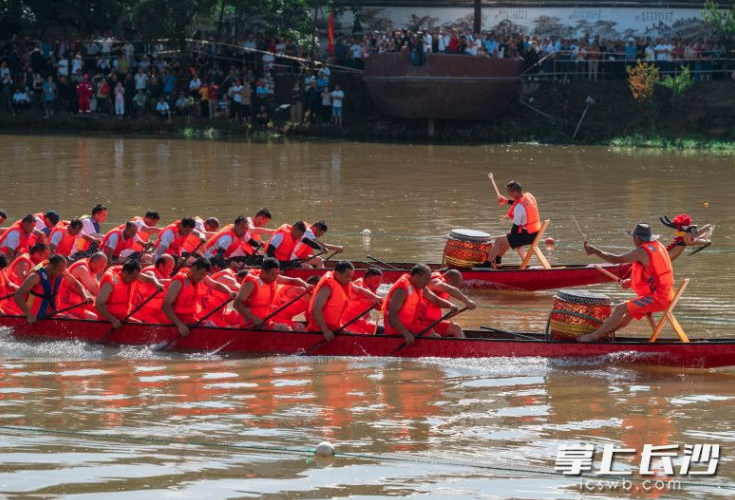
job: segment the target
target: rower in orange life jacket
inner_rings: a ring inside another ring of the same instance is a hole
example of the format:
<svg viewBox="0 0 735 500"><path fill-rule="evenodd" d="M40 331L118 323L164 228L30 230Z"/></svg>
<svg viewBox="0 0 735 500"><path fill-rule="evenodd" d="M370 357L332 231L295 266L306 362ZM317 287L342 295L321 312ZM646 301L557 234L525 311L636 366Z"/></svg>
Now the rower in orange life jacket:
<svg viewBox="0 0 735 500"><path fill-rule="evenodd" d="M90 296L97 297L100 291L100 287L97 276L103 273L107 265L107 258L105 254L98 252L87 258L79 259L67 267L67 271L83 286ZM78 302L78 296L71 286L66 281L61 284L59 292L59 305L62 309L73 305ZM69 315L74 318L91 320L98 319L97 311L92 303L84 306L70 310Z"/></svg>
<svg viewBox="0 0 735 500"><path fill-rule="evenodd" d="M128 257L122 254L127 249L131 254L136 241L137 227L135 223L131 222L127 222L122 229L116 228L108 232L104 237L100 245L100 250L106 254L110 263L124 260Z"/></svg>
<svg viewBox="0 0 735 500"><path fill-rule="evenodd" d="M240 280L245 277L247 271L243 272L242 276L238 278L239 273L237 271L243 264L234 262L227 268L212 273L210 277L212 280L225 286L231 293L223 293L220 289L207 288L206 292L201 298L201 304L202 310L208 311L229 300L232 293L238 293L240 289ZM210 317L212 323L217 326L223 328L231 327L237 324L239 317L239 313L224 307Z"/></svg>
<svg viewBox="0 0 735 500"><path fill-rule="evenodd" d="M30 236L35 233L36 217L32 214L28 214L22 219L16 222L0 236L0 252L4 253L11 261L20 254L27 252L30 247L29 242Z"/></svg>
<svg viewBox="0 0 735 500"><path fill-rule="evenodd" d="M170 254L176 258L180 257L183 250L183 246L188 236L194 234L200 237L200 239L205 239L204 235L195 230L196 221L191 217L187 217L173 223L162 230L155 245L155 258L157 259L164 254Z"/></svg>
<svg viewBox="0 0 735 500"><path fill-rule="evenodd" d="M251 240L243 243L243 251L245 255L252 256L262 245L262 235L271 235L276 231L263 227L272 220L272 213L266 208L262 208L251 218L247 218Z"/></svg>
<svg viewBox="0 0 735 500"><path fill-rule="evenodd" d="M95 302L95 307L101 317L109 321L114 328L119 328L122 320L131 313L138 283L145 282L153 285L162 293L164 289L163 285L154 278L141 274L142 267L140 262L132 260L125 263L121 268L117 266L109 268L104 274L100 282L100 290ZM127 321L140 322L136 318L132 317Z"/></svg>
<svg viewBox="0 0 735 500"><path fill-rule="evenodd" d="M361 288L353 288L352 283L354 272L354 266L349 261L340 261L335 266L334 270L324 274L314 291L307 314L308 321L307 330L312 331L321 331L327 341L334 337L334 332L345 326L342 333L357 333L352 328L354 324L346 325L353 320L364 318L369 312L370 306L380 304L380 298L368 290ZM344 315L354 294L359 294L372 299L372 304L348 318Z"/></svg>
<svg viewBox="0 0 735 500"><path fill-rule="evenodd" d="M488 262L496 269L503 255L510 249L515 249L532 244L538 232L542 226L536 199L531 193L524 193L521 184L515 181L511 181L506 186L508 198L498 196L498 203L502 206L508 204L512 206L506 215L512 220L513 224L510 232L505 235L496 237L488 256Z"/></svg>
<svg viewBox="0 0 735 500"><path fill-rule="evenodd" d="M184 241L182 252L189 254L195 253L202 255L205 242L202 241L202 236L207 240L208 240L215 236L220 227L220 221L215 217L210 217L205 220L198 216L192 217L195 221L195 231L187 236Z"/></svg>
<svg viewBox="0 0 735 500"><path fill-rule="evenodd" d="M315 251L322 252L330 251L340 253L344 250L342 246L328 244L318 240L329 230L327 224L323 221L318 221L313 224L307 226L307 229L300 241L295 247L290 258L291 261L299 261L302 268L324 268L324 261L319 256L315 256Z"/></svg>
<svg viewBox="0 0 735 500"><path fill-rule="evenodd" d="M67 280L79 296L79 303L91 303L93 299L76 279L66 271L67 259L60 255L54 255L49 260L46 266L35 270L26 279L14 294L14 298L17 306L26 317L29 325L35 323L38 318L42 318L51 314L58 310L59 289L63 280Z"/></svg>
<svg viewBox="0 0 735 500"><path fill-rule="evenodd" d="M49 258L49 248L43 243L37 243L31 248L30 253L24 253L17 256L10 264L6 270L6 275L10 283L14 285L16 289L21 285L32 271L38 266L42 267ZM21 315L22 313L13 300L8 300L3 307L6 313L9 314Z"/></svg>
<svg viewBox="0 0 735 500"><path fill-rule="evenodd" d="M273 311L282 310L273 317L273 322L289 326L293 331L304 331L306 327L305 322L295 320L296 316L304 315L308 321L308 307L314 291L299 285L285 285L278 285L272 307ZM316 286L320 280L319 276L310 276L306 281L307 285ZM287 304L291 304L282 309Z"/></svg>
<svg viewBox="0 0 735 500"><path fill-rule="evenodd" d="M240 289L234 302L234 310L240 313L239 326L247 328L266 329L281 331L292 331L289 326L275 322L272 318L266 325L263 320L274 311L273 306L276 295L278 284L297 285L305 288L309 287L303 280L296 278L291 278L280 275L280 266L277 260L272 258L265 258L259 270L252 270L246 275L241 284Z"/></svg>
<svg viewBox="0 0 735 500"><path fill-rule="evenodd" d="M146 302L134 317L142 322L154 324L163 324L170 323L162 308L164 293L153 294L158 290L156 286L150 283L140 282L137 286L137 290L133 299L132 305L134 309L144 302L153 295L153 299ZM142 268L141 273L154 278L165 287L170 283L172 273L175 267L175 259L170 255L164 254L153 265Z"/></svg>
<svg viewBox="0 0 735 500"><path fill-rule="evenodd" d="M633 230L627 233L633 237L635 249L623 255L617 255L602 251L585 242L584 246L588 255L596 255L606 262L617 264L632 263L631 279L624 282L624 287L630 287L636 294L638 298L617 305L608 319L596 331L578 337L577 341L588 342L602 340L611 332L624 328L634 319L640 319L648 314L665 311L669 306L675 295L673 270L669 254L664 246L658 241L659 235L653 235L649 224L639 222Z"/></svg>
<svg viewBox="0 0 735 500"><path fill-rule="evenodd" d="M37 238L32 235L28 242L30 246L40 241L48 244L48 238L53 230L60 221L60 216L56 211L52 210L45 213L38 213L34 214L36 221L35 227Z"/></svg>
<svg viewBox="0 0 735 500"><path fill-rule="evenodd" d="M247 220L244 216L240 216L235 219L233 223L226 226L214 235L205 245L203 256L210 260L216 257L218 261L222 259L228 259L234 256L241 256L245 255L243 251L243 243L250 240L249 227Z"/></svg>
<svg viewBox="0 0 735 500"><path fill-rule="evenodd" d="M435 270L431 275L431 279L426 288L432 292L438 297L445 300L453 297L463 302L468 309L472 310L476 308L476 304L465 295L459 288L463 281L461 273L455 269L451 269L443 273ZM420 319L420 329L422 330L438 320L443 316L441 308L432 303L424 297ZM444 320L433 326L433 330L442 337L464 338L464 334L462 328L456 323L448 320Z"/></svg>
<svg viewBox="0 0 735 500"><path fill-rule="evenodd" d="M103 204L98 204L92 208L91 215L87 215L80 217L83 224L83 228L80 234L80 238L77 242L77 246L76 250L83 257L87 257L96 252L104 235L101 232L101 225L106 222L107 214L107 209Z"/></svg>
<svg viewBox="0 0 735 500"><path fill-rule="evenodd" d="M273 234L268 243L266 253L268 257L277 259L281 265L287 266L291 261L291 257L296 246L301 240L307 229L304 221L298 221L291 225L285 224L279 227Z"/></svg>
<svg viewBox="0 0 735 500"><path fill-rule="evenodd" d="M382 282L383 274L380 269L371 267L366 270L363 277L352 282L352 293L347 307L341 319L342 324L350 321L372 306L378 300L383 301L376 295L378 289ZM377 326L375 322L371 321L369 315L362 316L350 326L349 330L355 333L368 334L373 334L377 333Z"/></svg>
<svg viewBox="0 0 735 500"><path fill-rule="evenodd" d="M383 304L383 312L386 335L402 335L408 345L414 344L414 334L421 332L427 325L422 328L421 315L424 298L441 308L449 309L453 312L457 312L457 306L437 296L426 288L432 278L431 271L428 266L421 264L416 264L409 274L404 274L391 288ZM438 336L433 330L429 330L423 336Z"/></svg>
<svg viewBox="0 0 735 500"><path fill-rule="evenodd" d="M13 312L9 312L5 310L8 304L12 303L13 294L18 287L9 281L6 272L8 265L8 261L6 256L0 253L0 314L16 314Z"/></svg>
<svg viewBox="0 0 735 500"><path fill-rule="evenodd" d="M150 241L150 235L159 235L163 228L156 227L160 219L158 212L154 211L148 211L143 217L137 216L133 217L130 221L136 225L137 232L134 238L135 241L130 249L130 252L143 252ZM124 230L126 225L126 224L122 224L115 229Z"/></svg>
<svg viewBox="0 0 735 500"><path fill-rule="evenodd" d="M76 252L76 245L83 227L82 219L73 219L70 221L60 221L51 232L49 238L49 248L51 254L59 254L67 258Z"/></svg>
<svg viewBox="0 0 735 500"><path fill-rule="evenodd" d="M203 310L201 305L203 296L206 292L207 287L218 290L225 294L229 294L233 299L236 294L223 285L211 279L207 274L211 268L211 264L207 259L200 257L194 261L189 269L183 269L173 277L166 290L162 308L167 317L177 328L181 336L186 336L190 333L188 325L193 325L222 303L216 305L208 310ZM203 326L214 326L213 322L205 321Z"/></svg>

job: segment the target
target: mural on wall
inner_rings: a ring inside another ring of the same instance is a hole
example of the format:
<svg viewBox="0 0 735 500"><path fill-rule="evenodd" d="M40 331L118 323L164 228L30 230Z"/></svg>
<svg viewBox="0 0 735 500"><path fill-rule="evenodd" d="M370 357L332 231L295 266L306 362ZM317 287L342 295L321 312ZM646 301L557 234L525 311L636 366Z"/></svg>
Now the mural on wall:
<svg viewBox="0 0 735 500"><path fill-rule="evenodd" d="M695 38L708 36L708 27L702 22L700 9L602 8L576 8L572 9L555 7L539 8L506 8L484 7L482 13L482 30L505 34L510 33L536 34L541 37L574 38L586 34L606 39L624 39L638 36ZM391 29L432 30L436 27L466 29L473 29L473 13L471 9L449 7L418 10L414 7L363 7L360 12L362 24L365 30L387 31ZM353 25L352 13L346 12L338 21L343 32L350 32Z"/></svg>

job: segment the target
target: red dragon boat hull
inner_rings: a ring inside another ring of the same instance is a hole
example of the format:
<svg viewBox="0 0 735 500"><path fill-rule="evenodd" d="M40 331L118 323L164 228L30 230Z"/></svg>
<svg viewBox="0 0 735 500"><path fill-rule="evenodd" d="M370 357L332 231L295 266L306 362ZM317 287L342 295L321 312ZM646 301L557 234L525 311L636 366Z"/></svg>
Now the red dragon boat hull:
<svg viewBox="0 0 735 500"><path fill-rule="evenodd" d="M548 270L541 267L531 267L521 271L517 266L510 266L495 270L488 268L474 268L470 270L462 270L464 288L493 289L511 291L535 291L584 286L604 283L614 281L591 265L570 265L557 267ZM398 280L403 274L409 272L413 264L407 263L385 263L397 269L389 269L376 263L364 262L353 262L355 269L355 278L360 278L369 267L380 267L383 272L383 283L391 284ZM326 270L314 269L290 269L284 273L288 276L305 279L314 275L320 276L330 269L334 264L330 262L330 266ZM601 267L622 279L627 277L630 270L630 264L618 265L605 264ZM442 268L437 264L431 264L432 271Z"/></svg>
<svg viewBox="0 0 735 500"><path fill-rule="evenodd" d="M735 365L735 339L696 340L689 343L674 341L647 342L646 339L618 338L615 342L582 344L565 341L547 341L542 334L507 332L500 330L467 332L468 339L421 338L413 345L396 350L404 344L402 337L367 335L340 334L327 343L319 332L283 332L197 327L186 338L181 338L172 344L171 351L207 353L236 338L222 352L247 356L293 355L333 356L426 358L454 358L537 357L577 361L584 361L601 358L607 363L668 366L682 368L711 368ZM30 326L23 317L0 315L0 327L11 327L14 337L21 340L57 340L94 342L104 337L110 331L110 323L99 321L60 319L41 320ZM125 324L106 340L113 345L158 345L178 338L178 331L171 325Z"/></svg>

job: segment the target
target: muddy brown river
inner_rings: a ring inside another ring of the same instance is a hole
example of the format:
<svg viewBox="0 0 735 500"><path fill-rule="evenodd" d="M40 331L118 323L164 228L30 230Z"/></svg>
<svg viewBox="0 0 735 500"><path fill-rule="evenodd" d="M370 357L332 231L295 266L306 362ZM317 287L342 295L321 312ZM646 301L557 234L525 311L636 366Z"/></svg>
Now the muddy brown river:
<svg viewBox="0 0 735 500"><path fill-rule="evenodd" d="M10 330L0 330L0 498L213 498L519 498L731 498L735 493L735 370L695 371L629 367L606 358L581 365L540 359L412 360L339 358L224 359L154 353L142 348L98 349L79 343L32 343L15 341ZM514 178L535 195L556 245L544 249L553 264L594 262L584 255L573 214L593 244L622 254L632 245L626 231L640 220L649 221L667 243L673 231L659 224L658 216L687 212L699 223L715 224L714 245L694 256L683 255L675 264L676 280L692 279L676 314L690 337L735 336L735 156L528 145L455 146L400 145L329 142L254 143L191 141L172 139L2 135L0 139L0 207L17 219L27 213L56 209L65 219L88 213L97 202L109 206L108 228L152 208L160 211L163 224L186 215L217 216L224 222L267 206L275 215L273 225L324 218L330 227L324 241L345 245L347 259L363 259L368 253L386 261L440 262L447 232L454 228L472 228L500 235L509 228L486 176L490 170L501 185ZM510 330L543 330L555 292L509 293L470 291L480 307L457 318L466 329L489 324ZM638 471L644 445L678 445L674 476L665 476L662 463L654 459L654 476L634 477L630 488L597 483L605 444L637 451L615 455L615 468ZM559 445L595 444L593 471L582 479L554 472ZM722 448L716 475L679 475L685 445L718 444ZM323 439L334 443L338 453L333 461L316 460L310 450ZM612 284L591 287L620 301L629 295ZM635 324L630 332L643 335L647 325Z"/></svg>

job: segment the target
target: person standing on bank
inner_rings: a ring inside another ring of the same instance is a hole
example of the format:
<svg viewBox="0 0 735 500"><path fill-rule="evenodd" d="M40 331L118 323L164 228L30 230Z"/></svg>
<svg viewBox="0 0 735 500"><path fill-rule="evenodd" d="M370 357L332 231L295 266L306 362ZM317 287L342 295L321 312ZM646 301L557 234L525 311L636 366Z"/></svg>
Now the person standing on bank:
<svg viewBox="0 0 735 500"><path fill-rule="evenodd" d="M509 233L495 238L493 245L488 256L488 263L496 270L503 255L510 249L515 249L532 244L538 232L542 226L536 199L531 193L523 191L521 184L515 181L510 181L506 186L508 197L498 196L499 206L512 205L507 215L514 223Z"/></svg>

